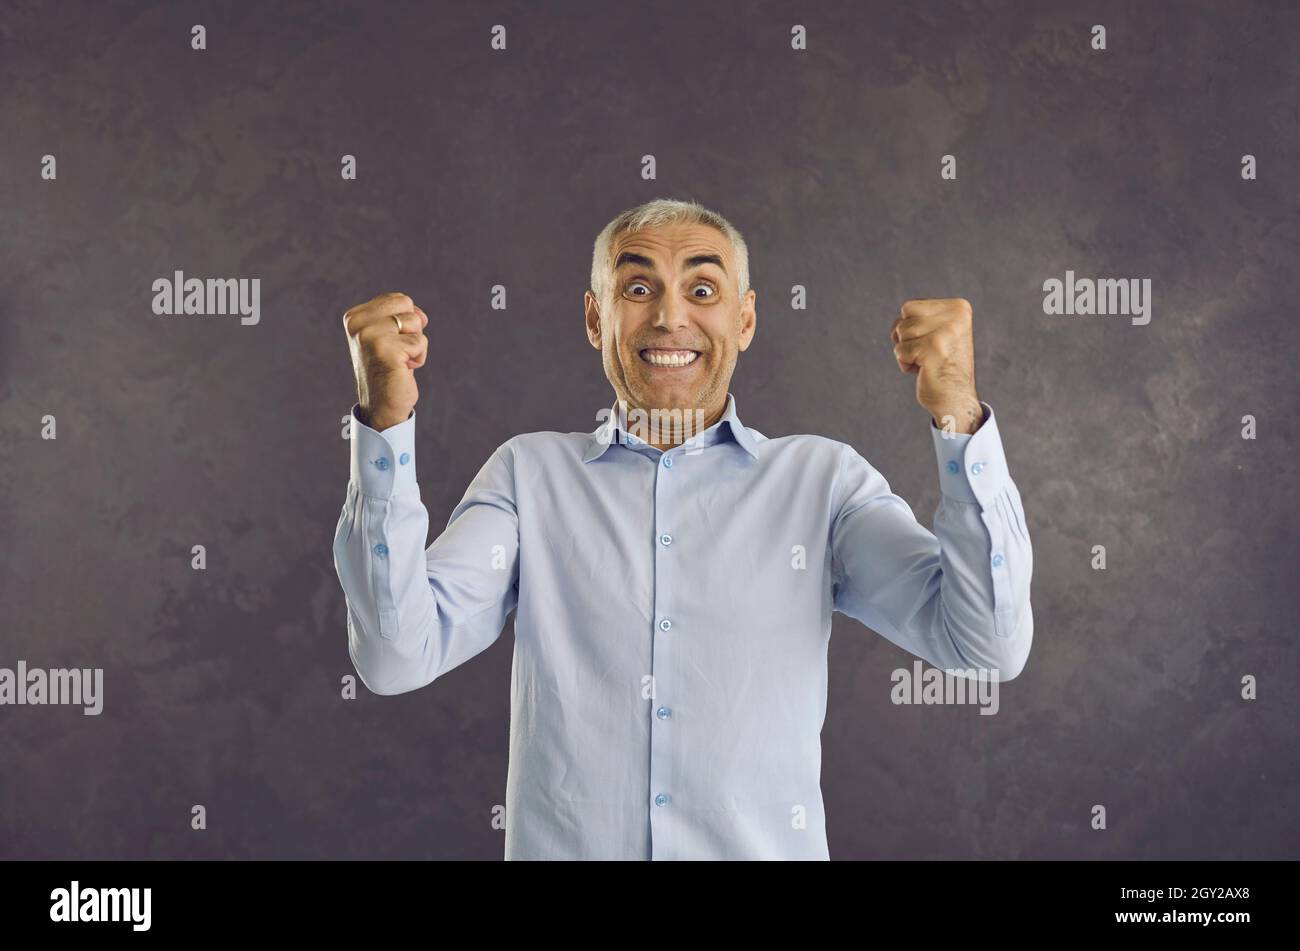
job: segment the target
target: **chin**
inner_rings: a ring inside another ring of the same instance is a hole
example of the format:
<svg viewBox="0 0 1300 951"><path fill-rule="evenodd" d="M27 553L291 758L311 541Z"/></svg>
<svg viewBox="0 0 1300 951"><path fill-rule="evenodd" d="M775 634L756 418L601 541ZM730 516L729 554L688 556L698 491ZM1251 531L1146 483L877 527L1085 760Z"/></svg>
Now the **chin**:
<svg viewBox="0 0 1300 951"><path fill-rule="evenodd" d="M668 384L646 384L643 389L652 403L669 408L681 408L692 407L697 403L700 392L699 386L691 387Z"/></svg>

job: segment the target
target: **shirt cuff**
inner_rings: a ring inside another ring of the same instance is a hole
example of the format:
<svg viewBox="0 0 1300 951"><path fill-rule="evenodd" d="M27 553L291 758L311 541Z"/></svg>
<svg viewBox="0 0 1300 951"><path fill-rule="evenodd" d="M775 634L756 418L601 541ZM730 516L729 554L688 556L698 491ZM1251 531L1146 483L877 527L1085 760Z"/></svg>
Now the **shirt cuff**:
<svg viewBox="0 0 1300 951"><path fill-rule="evenodd" d="M987 402L979 401L984 411L984 421L974 434L948 433L938 427L931 417L930 428L938 464L940 488L943 495L956 500L988 507L1009 478L1007 465L993 409Z"/></svg>
<svg viewBox="0 0 1300 951"><path fill-rule="evenodd" d="M414 409L406 420L380 432L363 423L358 417L359 403L353 405L351 412L351 479L363 495L386 500L401 491L416 488L416 469L414 453L415 414Z"/></svg>

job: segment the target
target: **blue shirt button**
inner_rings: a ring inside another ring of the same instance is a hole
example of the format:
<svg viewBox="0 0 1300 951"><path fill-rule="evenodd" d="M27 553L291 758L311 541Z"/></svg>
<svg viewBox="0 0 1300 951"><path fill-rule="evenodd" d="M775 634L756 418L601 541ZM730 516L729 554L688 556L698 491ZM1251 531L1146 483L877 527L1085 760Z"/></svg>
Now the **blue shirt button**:
<svg viewBox="0 0 1300 951"><path fill-rule="evenodd" d="M657 717L661 719L667 719L671 714L670 708L664 707L660 707L656 712Z"/></svg>
<svg viewBox="0 0 1300 951"><path fill-rule="evenodd" d="M386 557L389 551L388 547L383 543L378 543L372 548L375 554L380 557Z"/></svg>
<svg viewBox="0 0 1300 951"><path fill-rule="evenodd" d="M666 805L670 798L665 794L661 793L656 796L654 801L657 806L662 806Z"/></svg>
<svg viewBox="0 0 1300 951"><path fill-rule="evenodd" d="M388 470L390 466L389 460L385 457L381 457L374 461L377 468L382 471Z"/></svg>
<svg viewBox="0 0 1300 951"><path fill-rule="evenodd" d="M661 544L665 546L671 545L673 541L673 537L669 533L661 534L660 539Z"/></svg>
<svg viewBox="0 0 1300 951"><path fill-rule="evenodd" d="M999 567L1003 564L1004 560L1003 556L1000 554L995 554L992 559L992 565L995 567Z"/></svg>
<svg viewBox="0 0 1300 951"><path fill-rule="evenodd" d="M981 473L984 467L984 462L977 462L971 465L971 472L977 475Z"/></svg>
<svg viewBox="0 0 1300 951"><path fill-rule="evenodd" d="M959 470L959 464L955 461L949 461L947 464L947 470L951 473L957 473Z"/></svg>
<svg viewBox="0 0 1300 951"><path fill-rule="evenodd" d="M402 465L407 465L410 460L410 453L403 452L399 458L399 463Z"/></svg>
<svg viewBox="0 0 1300 951"><path fill-rule="evenodd" d="M673 465L673 457L665 455L663 458L663 466L670 469Z"/></svg>
<svg viewBox="0 0 1300 951"><path fill-rule="evenodd" d="M662 618L658 625L660 630L666 632L670 630L672 626L672 621L667 618Z"/></svg>

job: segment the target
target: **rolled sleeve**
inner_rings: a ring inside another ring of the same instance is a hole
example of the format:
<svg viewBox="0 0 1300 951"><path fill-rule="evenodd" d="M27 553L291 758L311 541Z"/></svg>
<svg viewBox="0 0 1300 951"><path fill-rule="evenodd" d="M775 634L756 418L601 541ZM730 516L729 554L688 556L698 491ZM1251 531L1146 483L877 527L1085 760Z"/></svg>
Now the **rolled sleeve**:
<svg viewBox="0 0 1300 951"><path fill-rule="evenodd" d="M351 479L362 494L370 498L387 499L399 494L418 493L414 447L415 435L415 411L405 421L380 432L363 423L358 416L359 404L354 404L351 413L352 436L351 443Z"/></svg>

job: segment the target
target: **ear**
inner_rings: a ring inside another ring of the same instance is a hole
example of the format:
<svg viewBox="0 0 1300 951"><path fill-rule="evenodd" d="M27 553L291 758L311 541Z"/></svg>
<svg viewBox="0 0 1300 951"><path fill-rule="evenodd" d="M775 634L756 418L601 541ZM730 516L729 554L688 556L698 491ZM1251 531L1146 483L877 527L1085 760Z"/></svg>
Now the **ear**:
<svg viewBox="0 0 1300 951"><path fill-rule="evenodd" d="M747 292L742 304L740 315L740 329L738 339L738 349L743 352L748 349L756 330L756 291L751 287Z"/></svg>
<svg viewBox="0 0 1300 951"><path fill-rule="evenodd" d="M593 347L599 350L602 349L601 320L598 303L594 294L589 290L584 293L584 309L586 330L589 341Z"/></svg>

